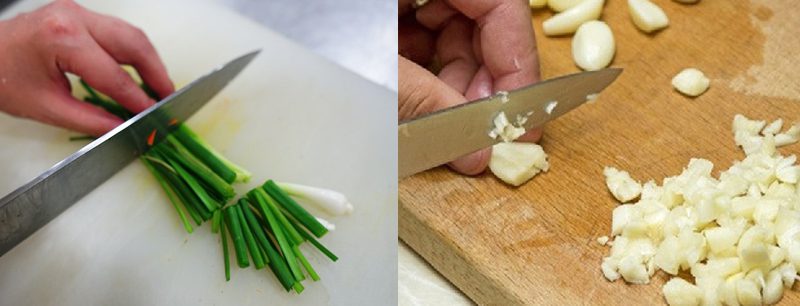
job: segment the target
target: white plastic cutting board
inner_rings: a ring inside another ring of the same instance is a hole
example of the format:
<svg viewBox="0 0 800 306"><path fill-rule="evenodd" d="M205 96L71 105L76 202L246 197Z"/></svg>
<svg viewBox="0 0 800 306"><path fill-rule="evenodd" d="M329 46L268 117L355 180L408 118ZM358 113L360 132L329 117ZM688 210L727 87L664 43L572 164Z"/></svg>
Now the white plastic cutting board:
<svg viewBox="0 0 800 306"><path fill-rule="evenodd" d="M319 283L305 282L306 291L299 295L284 292L269 270L239 269L233 262L231 282L225 283L218 235L211 234L208 224L187 235L162 190L139 162L135 161L0 259L0 305L365 305L383 305L397 301L396 212L396 94L371 83L295 45L284 38L210 1L79 1L91 9L118 16L142 28L150 36L178 86L185 84L216 66L253 49L262 48L262 54L221 93L190 120L188 124L231 159L255 173L251 183L237 188L240 194L268 178L331 188L346 193L357 209L352 216L332 218L338 228L321 240L341 258L335 264L307 245L305 250L322 279ZM73 133L0 114L0 195L7 194L85 144L66 140ZM39 6L46 1L23 1L2 14L3 19Z"/></svg>

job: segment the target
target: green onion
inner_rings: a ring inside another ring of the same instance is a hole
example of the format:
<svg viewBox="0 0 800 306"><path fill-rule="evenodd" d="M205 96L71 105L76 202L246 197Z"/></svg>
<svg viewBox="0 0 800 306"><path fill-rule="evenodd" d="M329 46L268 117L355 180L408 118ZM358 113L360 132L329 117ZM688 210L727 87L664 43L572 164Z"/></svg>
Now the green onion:
<svg viewBox="0 0 800 306"><path fill-rule="evenodd" d="M309 274L313 281L319 281L320 278L316 272L313 268L299 249L299 247L295 245L292 249L295 255L299 260Z"/></svg>
<svg viewBox="0 0 800 306"><path fill-rule="evenodd" d="M244 268L249 266L249 262L247 252L247 248L245 244L241 227L235 206L231 206L223 209L226 223L231 234L237 259L238 267Z"/></svg>
<svg viewBox="0 0 800 306"><path fill-rule="evenodd" d="M266 200L269 196L260 189L256 188L252 192L257 203L260 207L264 216L274 235L290 269L295 279L299 281L305 278L297 265L297 261L291 249L291 244L284 235L284 230L273 213L271 208L267 207L271 204Z"/></svg>
<svg viewBox="0 0 800 306"><path fill-rule="evenodd" d="M324 220L316 218L291 198L295 197L306 200L335 215L347 214L353 209L342 194L329 190L293 184L277 184L271 180L252 190L234 204L224 205L236 196L232 183L249 181L251 174L223 156L185 125L173 117L162 124L170 127L167 135L159 135L160 142L155 143L157 133L164 132L160 129L151 131L145 143L151 148L141 155L142 162L163 189L179 217L186 231L190 233L194 230L186 214L199 226L205 221L211 220L211 232L220 234L222 247L226 282L230 280L231 253L228 241L230 237L238 266L244 268L250 266L250 257L257 270L267 265L287 292L293 290L299 294L304 290L305 271L312 280L318 281L320 277L301 250L300 245L308 241L333 261L339 259L314 238L327 234ZM81 80L81 84L89 94L84 100L126 120L134 115L119 104L98 92ZM153 90L143 83L141 88L154 99L159 99Z"/></svg>
<svg viewBox="0 0 800 306"><path fill-rule="evenodd" d="M237 205L234 206L237 212L238 219L241 226L250 255L253 260L256 269L260 269L264 267L265 263L263 258L260 253L251 229L245 219L243 211L245 209L250 209L244 206L248 204L244 199L240 199Z"/></svg>
<svg viewBox="0 0 800 306"><path fill-rule="evenodd" d="M221 240L222 245L224 262L224 266L226 281L230 281L230 263L228 249L227 236L225 228L225 226L221 226L220 228Z"/></svg>
<svg viewBox="0 0 800 306"><path fill-rule="evenodd" d="M303 199L321 209L327 213L336 216L349 215L353 210L353 206L343 194L333 190L326 189L315 187L289 183L278 183L276 184L289 195L293 197Z"/></svg>
<svg viewBox="0 0 800 306"><path fill-rule="evenodd" d="M181 143L185 145L190 150L195 153L197 158L203 161L212 170L228 183L233 183L237 177L237 173L218 157L209 147L199 140L199 137L192 132L183 124L179 124L177 128L172 135L179 139Z"/></svg>
<svg viewBox="0 0 800 306"><path fill-rule="evenodd" d="M181 209L179 204L183 204L177 197L176 192L172 188L153 166L146 158L141 158L142 162L151 173L152 173L167 195L171 203L178 213L185 229L189 233L193 233L193 228L187 219L185 215Z"/></svg>
<svg viewBox="0 0 800 306"><path fill-rule="evenodd" d="M171 166L175 169L178 174L194 192L209 211L213 211L218 208L219 204L215 201L193 176L187 172L175 158L179 158L175 153L169 150L166 150L161 147L155 147L151 149L164 155Z"/></svg>
<svg viewBox="0 0 800 306"><path fill-rule="evenodd" d="M219 232L220 225L221 221L221 211L219 210L215 210L212 216L212 232L215 233Z"/></svg>
<svg viewBox="0 0 800 306"><path fill-rule="evenodd" d="M189 169L208 186L225 200L235 197L235 191L231 185L220 177L200 161L175 138L171 135L166 137L167 142L173 146L176 151L170 152L185 167Z"/></svg>
<svg viewBox="0 0 800 306"><path fill-rule="evenodd" d="M262 187L266 192L285 208L299 221L317 237L321 237L329 231L313 216L306 210L292 199L279 187L271 180L268 180Z"/></svg>

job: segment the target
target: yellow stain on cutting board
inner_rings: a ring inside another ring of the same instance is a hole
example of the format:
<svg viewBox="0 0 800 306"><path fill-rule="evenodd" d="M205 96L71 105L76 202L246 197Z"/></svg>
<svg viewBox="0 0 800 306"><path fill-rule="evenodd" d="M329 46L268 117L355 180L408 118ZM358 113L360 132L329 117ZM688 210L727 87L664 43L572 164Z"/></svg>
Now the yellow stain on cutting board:
<svg viewBox="0 0 800 306"><path fill-rule="evenodd" d="M797 33L794 29L800 28L800 18L798 18L795 10L785 10L785 5L772 0L753 0L750 5L755 8L750 14L751 23L760 28L765 40L762 51L763 57L761 64L751 66L744 75L740 75L729 82L729 86L734 90L745 94L799 100L800 96L800 71L796 64L798 60L797 54L800 49L800 42L797 38ZM744 44L748 38L742 37Z"/></svg>

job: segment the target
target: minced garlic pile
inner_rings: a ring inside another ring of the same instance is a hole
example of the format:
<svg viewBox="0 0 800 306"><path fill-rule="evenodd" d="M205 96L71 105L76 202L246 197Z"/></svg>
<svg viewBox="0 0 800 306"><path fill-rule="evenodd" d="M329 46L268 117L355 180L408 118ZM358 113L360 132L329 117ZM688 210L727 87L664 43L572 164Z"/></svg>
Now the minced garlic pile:
<svg viewBox="0 0 800 306"><path fill-rule="evenodd" d="M793 285L800 267L800 171L795 155L782 156L775 148L797 142L800 137L800 125L796 124L781 132L783 121L779 120L768 124L764 121L751 120L741 115L736 115L733 122L733 131L736 144L742 148L746 155L744 159L736 162L716 178L711 175L714 164L705 159L692 159L680 175L665 178L660 186L652 180L642 185L631 177L627 172L608 167L604 171L610 192L623 204L614 209L612 219L611 242L605 236L598 239L601 244L611 245L610 255L603 259L601 266L604 276L611 281L621 278L629 283L647 284L657 269L674 276L680 271L689 271L694 278L694 284L677 276L666 283L662 290L669 305L757 305L778 303L785 290Z"/></svg>

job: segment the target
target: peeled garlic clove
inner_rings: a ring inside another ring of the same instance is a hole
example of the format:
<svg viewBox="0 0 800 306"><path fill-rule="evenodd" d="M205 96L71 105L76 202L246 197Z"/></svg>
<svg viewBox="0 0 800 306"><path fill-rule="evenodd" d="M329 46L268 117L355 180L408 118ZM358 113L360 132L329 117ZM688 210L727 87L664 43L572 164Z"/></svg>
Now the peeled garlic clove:
<svg viewBox="0 0 800 306"><path fill-rule="evenodd" d="M547 6L552 10L556 12L561 12L573 7L579 4L585 0L550 0L548 1L547 2Z"/></svg>
<svg viewBox="0 0 800 306"><path fill-rule="evenodd" d="M703 293L698 287L681 278L676 277L669 280L663 287L663 293L667 301L670 306L682 306L699 305L702 299Z"/></svg>
<svg viewBox="0 0 800 306"><path fill-rule="evenodd" d="M540 8L545 6L549 3L548 2L547 0L529 0L529 6L532 8Z"/></svg>
<svg viewBox="0 0 800 306"><path fill-rule="evenodd" d="M700 70L693 68L687 68L678 73L672 80L673 87L685 95L694 97L703 94L709 87L710 81Z"/></svg>
<svg viewBox="0 0 800 306"><path fill-rule="evenodd" d="M490 160L489 167L493 174L505 182L514 186L518 186L526 182L541 171L547 171L549 167L546 154L543 150L541 146L531 143L500 143L493 146Z"/></svg>
<svg viewBox="0 0 800 306"><path fill-rule="evenodd" d="M604 0L585 0L577 5L565 11L551 17L543 22L543 30L544 34L550 36L574 33L580 25L587 21L598 19L601 16Z"/></svg>
<svg viewBox="0 0 800 306"><path fill-rule="evenodd" d="M590 71L599 70L608 66L614 56L615 50L615 44L613 35L611 29L605 22L599 21L588 21L581 25L578 29L572 41L572 50L573 58L577 66L585 70Z"/></svg>
<svg viewBox="0 0 800 306"><path fill-rule="evenodd" d="M648 33L664 28L669 24L669 20L663 10L655 4L647 0L628 0L630 15L634 24L641 30Z"/></svg>

